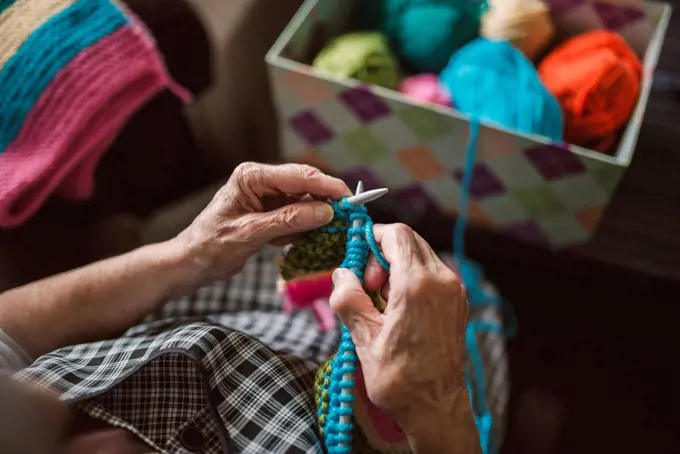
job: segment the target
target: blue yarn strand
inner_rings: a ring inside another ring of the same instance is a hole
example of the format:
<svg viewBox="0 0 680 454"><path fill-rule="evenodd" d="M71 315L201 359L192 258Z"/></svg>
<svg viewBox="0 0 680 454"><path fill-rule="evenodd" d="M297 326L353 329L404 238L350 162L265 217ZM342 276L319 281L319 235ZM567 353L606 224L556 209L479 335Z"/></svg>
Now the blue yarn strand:
<svg viewBox="0 0 680 454"><path fill-rule="evenodd" d="M455 254L460 257L464 257L464 242L465 232L467 225L467 215L470 195L470 191L473 173L479 130L479 125L477 121L471 121L470 126L470 135L466 151L465 165L463 173L462 186L459 208L459 214L455 226L453 242Z"/></svg>
<svg viewBox="0 0 680 454"><path fill-rule="evenodd" d="M346 326L342 326L340 341L338 351L331 361L330 384L328 390L329 399L328 410L323 428L324 442L329 454L345 454L351 452L353 425L353 410L351 406L343 407L342 403L349 403L355 400L354 392L355 384L354 379L344 379L345 374L350 374L353 378L357 367L358 360L355 347L350 333ZM364 206L355 206L347 203L346 198L332 203L335 214L334 219L348 221L346 250L344 260L339 267L351 270L363 284L364 280L364 273L368 260L371 252L385 269L389 271L389 265L379 248L372 231L373 223ZM336 227L325 227L324 231L335 232L345 229ZM340 423L342 416L350 417L350 423ZM362 221L360 226L354 228L354 221Z"/></svg>
<svg viewBox="0 0 680 454"><path fill-rule="evenodd" d="M462 187L459 206L459 214L455 224L453 237L454 255L461 278L467 290L469 303L472 307L486 305L504 307L501 299L494 295L490 295L481 285L483 272L480 266L465 257L464 243L465 232L468 221L467 217L479 130L479 122L475 119L471 119L470 126L470 134L466 152L465 165L463 170ZM485 322L476 321L468 323L466 330L466 346L472 370L466 369L466 381L475 412L475 421L479 434L483 454L497 454L497 445L493 438L493 416L488 406L486 379L483 359L478 343L478 332L488 332L497 333L502 335L506 334L501 326Z"/></svg>

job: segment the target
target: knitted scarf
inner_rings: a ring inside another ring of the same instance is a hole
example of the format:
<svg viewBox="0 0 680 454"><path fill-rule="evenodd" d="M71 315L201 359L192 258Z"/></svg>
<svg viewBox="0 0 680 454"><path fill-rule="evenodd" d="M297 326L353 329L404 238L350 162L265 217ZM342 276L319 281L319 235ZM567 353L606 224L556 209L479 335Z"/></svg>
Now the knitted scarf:
<svg viewBox="0 0 680 454"><path fill-rule="evenodd" d="M36 212L53 192L70 199L80 200L89 198L94 190L93 174L98 161L135 110L164 88L168 88L187 102L191 96L172 81L150 35L133 15L114 0L0 0L0 227L11 227L20 225Z"/></svg>

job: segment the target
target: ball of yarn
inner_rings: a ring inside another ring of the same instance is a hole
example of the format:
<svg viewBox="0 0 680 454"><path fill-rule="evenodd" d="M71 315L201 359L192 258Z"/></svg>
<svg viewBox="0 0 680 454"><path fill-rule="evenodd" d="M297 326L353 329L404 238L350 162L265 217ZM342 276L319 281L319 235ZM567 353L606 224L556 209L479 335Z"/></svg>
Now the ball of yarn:
<svg viewBox="0 0 680 454"><path fill-rule="evenodd" d="M398 54L417 72L428 73L438 73L444 68L452 55L461 47L477 36L479 31L480 9L475 0L384 0L383 23L381 29L392 41Z"/></svg>
<svg viewBox="0 0 680 454"><path fill-rule="evenodd" d="M353 78L366 83L380 86L391 89L397 89L399 82L399 73L398 64L389 46L388 41L384 35L376 32L356 32L339 36L326 45L314 60L313 66L331 74L345 78Z"/></svg>
<svg viewBox="0 0 680 454"><path fill-rule="evenodd" d="M453 104L458 110L479 119L483 119L520 132L541 135L560 142L563 136L563 116L558 102L542 83L532 63L518 50L507 41L493 41L483 38L479 38L464 47L456 53L440 76L440 80L452 95Z"/></svg>
<svg viewBox="0 0 680 454"><path fill-rule="evenodd" d="M550 43L555 33L555 29L548 6L542 0L489 0L488 9L481 18L481 36L495 40L507 40L522 52L531 60L535 59Z"/></svg>
<svg viewBox="0 0 680 454"><path fill-rule="evenodd" d="M539 73L546 86L559 100L565 115L565 138L568 142L588 147L598 151L605 151L614 143L616 131L626 123L636 104L640 93L642 65L639 59L619 34L605 30L599 30L582 34L568 40L548 55L539 67Z"/></svg>
<svg viewBox="0 0 680 454"><path fill-rule="evenodd" d="M400 89L407 96L415 100L427 103L439 104L449 106L451 105L451 98L448 92L441 84L437 76L432 74L423 74L410 77L402 81Z"/></svg>

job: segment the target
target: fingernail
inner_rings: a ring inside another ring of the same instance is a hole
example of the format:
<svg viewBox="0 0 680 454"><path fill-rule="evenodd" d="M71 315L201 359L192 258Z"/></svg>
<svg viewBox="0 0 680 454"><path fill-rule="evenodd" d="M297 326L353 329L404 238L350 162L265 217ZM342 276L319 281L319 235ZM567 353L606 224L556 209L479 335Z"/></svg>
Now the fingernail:
<svg viewBox="0 0 680 454"><path fill-rule="evenodd" d="M341 268L337 268L333 271L332 276L332 280L334 285L337 284L342 277L342 275L344 272L345 271Z"/></svg>
<svg viewBox="0 0 680 454"><path fill-rule="evenodd" d="M334 212L331 206L327 204L321 204L315 208L314 214L315 222L318 222L320 224L326 224L330 222L333 218Z"/></svg>

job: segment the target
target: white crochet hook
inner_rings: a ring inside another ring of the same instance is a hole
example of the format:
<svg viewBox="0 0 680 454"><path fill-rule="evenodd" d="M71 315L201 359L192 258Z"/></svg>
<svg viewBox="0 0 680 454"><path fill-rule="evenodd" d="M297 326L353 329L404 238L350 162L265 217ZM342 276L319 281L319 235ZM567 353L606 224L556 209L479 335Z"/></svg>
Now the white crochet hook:
<svg viewBox="0 0 680 454"><path fill-rule="evenodd" d="M364 192L363 182L359 181L354 195L345 200L352 205L362 205L380 198L388 192L387 188L376 189ZM351 417L343 414L340 418L340 424L349 424L351 421ZM353 221L352 228L359 228L363 225L363 221L360 218ZM354 375L350 373L345 373L342 378L343 381L352 380ZM347 395L352 392L348 389L344 387L340 395ZM351 406L351 403L343 401L341 403L341 408ZM359 235L354 235L351 240L360 239ZM343 367L351 366L351 363L344 363Z"/></svg>

